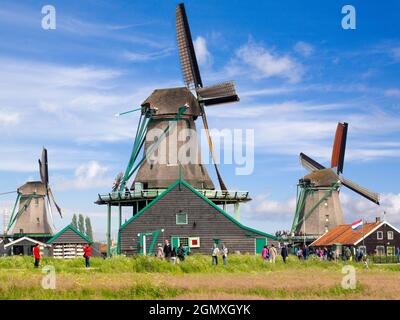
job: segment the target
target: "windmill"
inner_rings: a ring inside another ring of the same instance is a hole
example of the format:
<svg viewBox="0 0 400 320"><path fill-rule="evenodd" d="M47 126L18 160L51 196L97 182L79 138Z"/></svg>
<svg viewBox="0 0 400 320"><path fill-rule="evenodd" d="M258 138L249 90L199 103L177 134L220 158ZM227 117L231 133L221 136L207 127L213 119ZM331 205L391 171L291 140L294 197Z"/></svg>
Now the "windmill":
<svg viewBox="0 0 400 320"><path fill-rule="evenodd" d="M196 132L195 120L201 116L217 176L221 190L227 191L226 186L219 171L216 157L214 152L205 110L205 106L210 106L219 104L239 101L233 81L224 82L211 86L203 86L184 5L182 2L176 8L176 28L178 48L185 87L161 89L156 89L141 105L141 115L132 153L130 160L122 180L119 186L119 190L125 188L125 183L137 172L131 189L165 189L180 177L197 189L210 190L215 189L207 171L201 162L200 148L197 144L197 134L187 137L196 141L195 146L190 152L196 153L191 157L197 161L181 164L176 154L185 142L175 140L186 129L191 129L191 133ZM151 160L151 156L156 153L160 159L165 159L164 162ZM141 160L137 161L142 146L144 146L144 156ZM152 140L150 132L161 132L156 138ZM166 143L161 144L162 140Z"/></svg>
<svg viewBox="0 0 400 320"><path fill-rule="evenodd" d="M292 226L292 232L299 234L304 234L317 236L322 234L333 227L344 223L343 218L343 214L340 203L339 196L340 187L344 186L355 192L378 205L379 205L379 194L372 192L344 177L343 172L347 135L348 127L348 123L338 123L333 146L330 168L327 168L303 153L300 153L300 160L303 167L311 172L299 180L299 188L297 200L296 211Z"/></svg>
<svg viewBox="0 0 400 320"><path fill-rule="evenodd" d="M13 227L12 233L14 237L28 235L31 237L36 237L45 238L52 235L52 229L49 223L47 213L49 210L50 218L53 220L51 202L52 202L60 215L62 217L61 209L56 202L52 191L49 185L47 150L43 148L41 159L39 159L39 163L40 181L34 181L26 183L17 189L17 198L6 229L6 233Z"/></svg>

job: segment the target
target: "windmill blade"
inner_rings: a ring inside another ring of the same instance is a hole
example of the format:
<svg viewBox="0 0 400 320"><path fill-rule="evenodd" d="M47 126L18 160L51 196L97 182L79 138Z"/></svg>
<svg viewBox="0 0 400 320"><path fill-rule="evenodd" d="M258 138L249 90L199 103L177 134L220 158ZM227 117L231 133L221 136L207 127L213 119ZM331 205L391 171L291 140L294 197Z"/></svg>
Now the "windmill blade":
<svg viewBox="0 0 400 320"><path fill-rule="evenodd" d="M199 104L202 110L202 117L204 129L205 129L208 142L214 165L219 183L221 190L227 191L227 188L225 184L219 171L213 146L212 141L212 139L209 130L208 123L205 112L203 104Z"/></svg>
<svg viewBox="0 0 400 320"><path fill-rule="evenodd" d="M199 102L204 103L206 106L219 104L233 102L237 102L240 100L237 94L234 82L232 81L228 81L219 84L196 89L196 94L197 92Z"/></svg>
<svg viewBox="0 0 400 320"><path fill-rule="evenodd" d="M50 187L48 188L48 192L56 208L59 213L61 218L62 218L62 213L61 209L57 204L55 200L54 196Z"/></svg>
<svg viewBox="0 0 400 320"><path fill-rule="evenodd" d="M300 153L300 161L302 166L308 170L312 172L312 171L323 170L321 169L326 169L323 165L319 164L319 163L303 153Z"/></svg>
<svg viewBox="0 0 400 320"><path fill-rule="evenodd" d="M344 160L345 154L347 135L348 128L348 124L345 122L343 123L338 123L335 136L332 153L331 164L331 168L337 168L337 172L338 174L343 173Z"/></svg>
<svg viewBox="0 0 400 320"><path fill-rule="evenodd" d="M43 183L46 185L46 189L47 188L49 180L48 175L48 164L47 151L44 147L43 149L41 159L40 161L39 159L39 170L42 183Z"/></svg>
<svg viewBox="0 0 400 320"><path fill-rule="evenodd" d="M348 188L362 196L375 203L379 205L380 204L379 202L380 198L378 193L373 192L353 182L352 181L341 176L340 179L341 183Z"/></svg>
<svg viewBox="0 0 400 320"><path fill-rule="evenodd" d="M47 201L48 207L51 223L54 228L55 230L56 228L54 222L53 213L49 197L47 194Z"/></svg>
<svg viewBox="0 0 400 320"><path fill-rule="evenodd" d="M176 30L179 53L182 71L185 85L190 89L202 87L202 82L194 48L191 34L186 14L185 8L183 2L176 7Z"/></svg>

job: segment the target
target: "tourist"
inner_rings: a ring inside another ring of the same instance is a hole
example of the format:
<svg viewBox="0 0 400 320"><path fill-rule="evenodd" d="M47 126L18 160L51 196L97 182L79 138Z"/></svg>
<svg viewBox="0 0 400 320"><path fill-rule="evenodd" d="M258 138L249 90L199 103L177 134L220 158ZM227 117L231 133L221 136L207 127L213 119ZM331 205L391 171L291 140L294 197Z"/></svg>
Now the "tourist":
<svg viewBox="0 0 400 320"><path fill-rule="evenodd" d="M283 262L286 263L286 260L288 256L288 250L286 246L287 245L284 245L281 250L281 255L283 259Z"/></svg>
<svg viewBox="0 0 400 320"><path fill-rule="evenodd" d="M215 265L218 265L218 256L220 252L220 251L216 244L214 242L212 250L212 264L213 266L215 262Z"/></svg>
<svg viewBox="0 0 400 320"><path fill-rule="evenodd" d="M268 251L268 247L265 245L262 250L262 259L263 257L264 261L267 261L268 257L267 259Z"/></svg>
<svg viewBox="0 0 400 320"><path fill-rule="evenodd" d="M172 248L171 252L170 253L170 260L172 264L176 264L177 260L176 259L177 254L175 248L176 247Z"/></svg>
<svg viewBox="0 0 400 320"><path fill-rule="evenodd" d="M324 246L323 253L323 260L326 260L324 261L328 260L329 253L327 248L325 247Z"/></svg>
<svg viewBox="0 0 400 320"><path fill-rule="evenodd" d="M89 243L87 243L84 247L84 255L86 268L90 268L90 261L91 253L92 249Z"/></svg>
<svg viewBox="0 0 400 320"><path fill-rule="evenodd" d="M302 260L303 256L303 252L301 248L299 248L297 252L297 256L299 260Z"/></svg>
<svg viewBox="0 0 400 320"><path fill-rule="evenodd" d="M160 259L164 258L164 254L162 246L162 244L160 244L158 245L157 254L157 258L161 258Z"/></svg>
<svg viewBox="0 0 400 320"><path fill-rule="evenodd" d="M398 259L397 258L399 264L400 262L400 247L398 247L397 250L397 257Z"/></svg>
<svg viewBox="0 0 400 320"><path fill-rule="evenodd" d="M224 245L226 244L222 244L222 248L221 250L223 262L223 265L226 266L227 258L228 250L226 246Z"/></svg>
<svg viewBox="0 0 400 320"><path fill-rule="evenodd" d="M38 243L37 242L34 246L33 250L34 260L34 267L37 268L39 267L39 265L41 257L40 252L40 248Z"/></svg>
<svg viewBox="0 0 400 320"><path fill-rule="evenodd" d="M307 260L309 254L309 250L307 245L304 245L304 247L302 251L303 259L306 260Z"/></svg>
<svg viewBox="0 0 400 320"><path fill-rule="evenodd" d="M269 250L270 263L275 263L276 258L277 254L277 251L274 245L275 244L272 244L270 249Z"/></svg>
<svg viewBox="0 0 400 320"><path fill-rule="evenodd" d="M182 244L181 243L178 249L177 254L177 255L180 261L184 261L185 257L185 250Z"/></svg>
<svg viewBox="0 0 400 320"><path fill-rule="evenodd" d="M344 253L345 257L345 260L348 261L350 260L352 256L351 251L349 247L345 247Z"/></svg>
<svg viewBox="0 0 400 320"><path fill-rule="evenodd" d="M163 250L164 255L165 259L167 259L171 257L171 254L172 250L171 245L170 245L168 240L165 240L165 244Z"/></svg>

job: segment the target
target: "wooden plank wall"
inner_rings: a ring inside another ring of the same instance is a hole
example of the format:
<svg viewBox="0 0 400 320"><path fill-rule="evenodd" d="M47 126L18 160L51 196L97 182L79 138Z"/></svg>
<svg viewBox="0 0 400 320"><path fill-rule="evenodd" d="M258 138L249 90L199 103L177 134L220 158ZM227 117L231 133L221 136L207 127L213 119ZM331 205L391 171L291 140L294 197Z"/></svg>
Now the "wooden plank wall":
<svg viewBox="0 0 400 320"><path fill-rule="evenodd" d="M244 230L183 185L181 192L178 185L160 200L159 200L144 213L131 222L120 232L121 250L122 254L132 254L139 240L138 233L151 232L157 230L165 229L164 233L160 233L159 237L153 250L154 255L157 250L157 244L164 244L165 239L171 240L171 236L188 237L200 237L200 248L192 248L191 253L197 253L210 254L213 243L213 239L220 239L220 245L224 243L227 247L230 253L237 252L255 254L255 237L266 238L251 231ZM188 214L188 225L176 225L176 214L180 212ZM147 248L150 248L151 237L147 237ZM277 244L275 240L268 239L268 244Z"/></svg>

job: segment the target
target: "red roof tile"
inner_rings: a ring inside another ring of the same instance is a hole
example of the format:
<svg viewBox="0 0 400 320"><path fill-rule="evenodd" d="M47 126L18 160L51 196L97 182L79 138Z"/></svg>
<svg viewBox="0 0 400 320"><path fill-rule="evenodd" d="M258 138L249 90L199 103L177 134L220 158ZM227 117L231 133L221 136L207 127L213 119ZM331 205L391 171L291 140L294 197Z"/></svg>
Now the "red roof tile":
<svg viewBox="0 0 400 320"><path fill-rule="evenodd" d="M383 222L376 222L374 223L365 223L363 228L360 228L354 231L352 229L350 224L344 225L340 225L332 229L323 235L311 244L311 246L331 246L334 244L353 245L365 235L376 227Z"/></svg>

